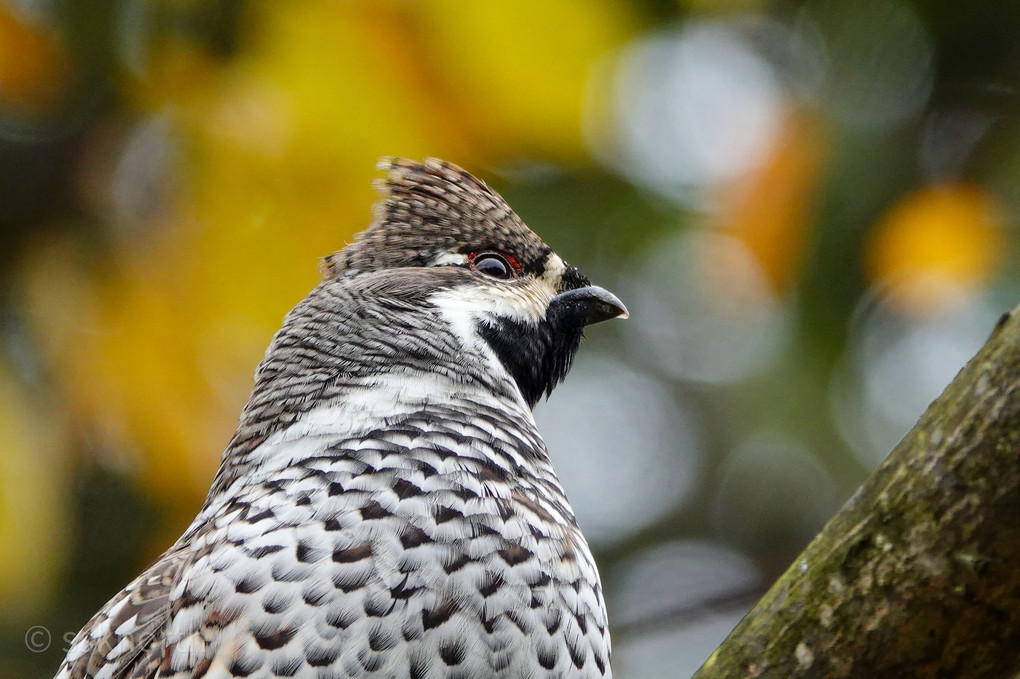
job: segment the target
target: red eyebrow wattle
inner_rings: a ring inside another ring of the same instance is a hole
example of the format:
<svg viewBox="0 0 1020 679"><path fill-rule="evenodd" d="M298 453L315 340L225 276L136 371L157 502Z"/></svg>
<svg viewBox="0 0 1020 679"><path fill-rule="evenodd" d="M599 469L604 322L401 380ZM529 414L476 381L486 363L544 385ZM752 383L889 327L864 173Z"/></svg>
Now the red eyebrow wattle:
<svg viewBox="0 0 1020 679"><path fill-rule="evenodd" d="M478 256L486 254L497 254L507 260L507 261L518 275L521 273L522 269L518 259L513 255L496 250L490 249L476 250L468 254L468 261L469 265L473 266L475 260Z"/></svg>

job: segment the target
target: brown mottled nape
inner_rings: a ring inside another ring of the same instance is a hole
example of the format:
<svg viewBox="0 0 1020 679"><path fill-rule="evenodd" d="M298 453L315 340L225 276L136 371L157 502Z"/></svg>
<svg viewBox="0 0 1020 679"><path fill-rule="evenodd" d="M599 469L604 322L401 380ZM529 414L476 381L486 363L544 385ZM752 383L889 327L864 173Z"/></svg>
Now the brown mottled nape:
<svg viewBox="0 0 1020 679"><path fill-rule="evenodd" d="M383 198L375 205L373 222L346 248L324 258L322 268L324 279L333 279L349 274L388 268L429 266L442 254L487 250L514 253L525 270L541 272L551 249L523 223L499 194L458 166L435 158L428 158L422 163L400 158L382 158L377 166L387 174L375 183Z"/></svg>

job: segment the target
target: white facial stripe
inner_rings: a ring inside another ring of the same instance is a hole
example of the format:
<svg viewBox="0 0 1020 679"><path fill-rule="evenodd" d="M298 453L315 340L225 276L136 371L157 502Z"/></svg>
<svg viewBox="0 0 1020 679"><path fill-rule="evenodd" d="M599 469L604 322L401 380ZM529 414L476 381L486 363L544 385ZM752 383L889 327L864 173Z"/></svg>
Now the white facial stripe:
<svg viewBox="0 0 1020 679"><path fill-rule="evenodd" d="M542 276L542 280L553 290L557 289L566 270L566 264L557 254L551 253L548 257L545 264L545 270Z"/></svg>
<svg viewBox="0 0 1020 679"><path fill-rule="evenodd" d="M479 317L477 304L472 300L462 295L453 294L456 290L448 290L431 296L428 301L438 308L454 332L461 340L465 346L487 356L491 356L491 351L486 344L478 335L476 327Z"/></svg>
<svg viewBox="0 0 1020 679"><path fill-rule="evenodd" d="M522 278L517 284L476 286L470 285L462 285L436 294L429 298L431 302L442 309L452 309L459 316L470 316L474 322L488 318L502 317L518 321L537 323L545 319L547 307L555 295L555 287L546 284L543 279L534 279Z"/></svg>
<svg viewBox="0 0 1020 679"><path fill-rule="evenodd" d="M429 266L462 265L468 263L468 256L465 254L447 251L439 254L429 262Z"/></svg>

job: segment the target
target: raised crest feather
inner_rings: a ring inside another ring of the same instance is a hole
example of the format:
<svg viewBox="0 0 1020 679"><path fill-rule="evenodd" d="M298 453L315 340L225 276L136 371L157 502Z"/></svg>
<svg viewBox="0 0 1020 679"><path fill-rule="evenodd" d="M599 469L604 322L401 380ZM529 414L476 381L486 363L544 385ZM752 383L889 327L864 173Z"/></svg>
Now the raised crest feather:
<svg viewBox="0 0 1020 679"><path fill-rule="evenodd" d="M410 266L427 266L444 253L490 249L519 253L537 263L544 260L551 251L519 218L501 196L476 177L454 164L434 158L419 162L403 158L383 157L376 166L386 174L373 183L382 196L373 206L373 222L345 248L324 258L321 271L327 280L372 270Z"/></svg>

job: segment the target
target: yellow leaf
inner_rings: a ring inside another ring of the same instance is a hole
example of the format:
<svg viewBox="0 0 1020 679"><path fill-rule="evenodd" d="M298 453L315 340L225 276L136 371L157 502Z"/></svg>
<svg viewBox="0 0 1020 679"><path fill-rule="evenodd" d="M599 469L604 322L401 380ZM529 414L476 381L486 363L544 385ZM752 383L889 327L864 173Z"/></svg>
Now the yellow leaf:
<svg viewBox="0 0 1020 679"><path fill-rule="evenodd" d="M925 312L938 309L958 298L959 293L973 291L988 281L1000 264L1006 244L1002 211L994 197L981 187L973 184L956 183L925 187L901 200L875 225L867 245L865 254L868 275L890 303L907 311Z"/></svg>

